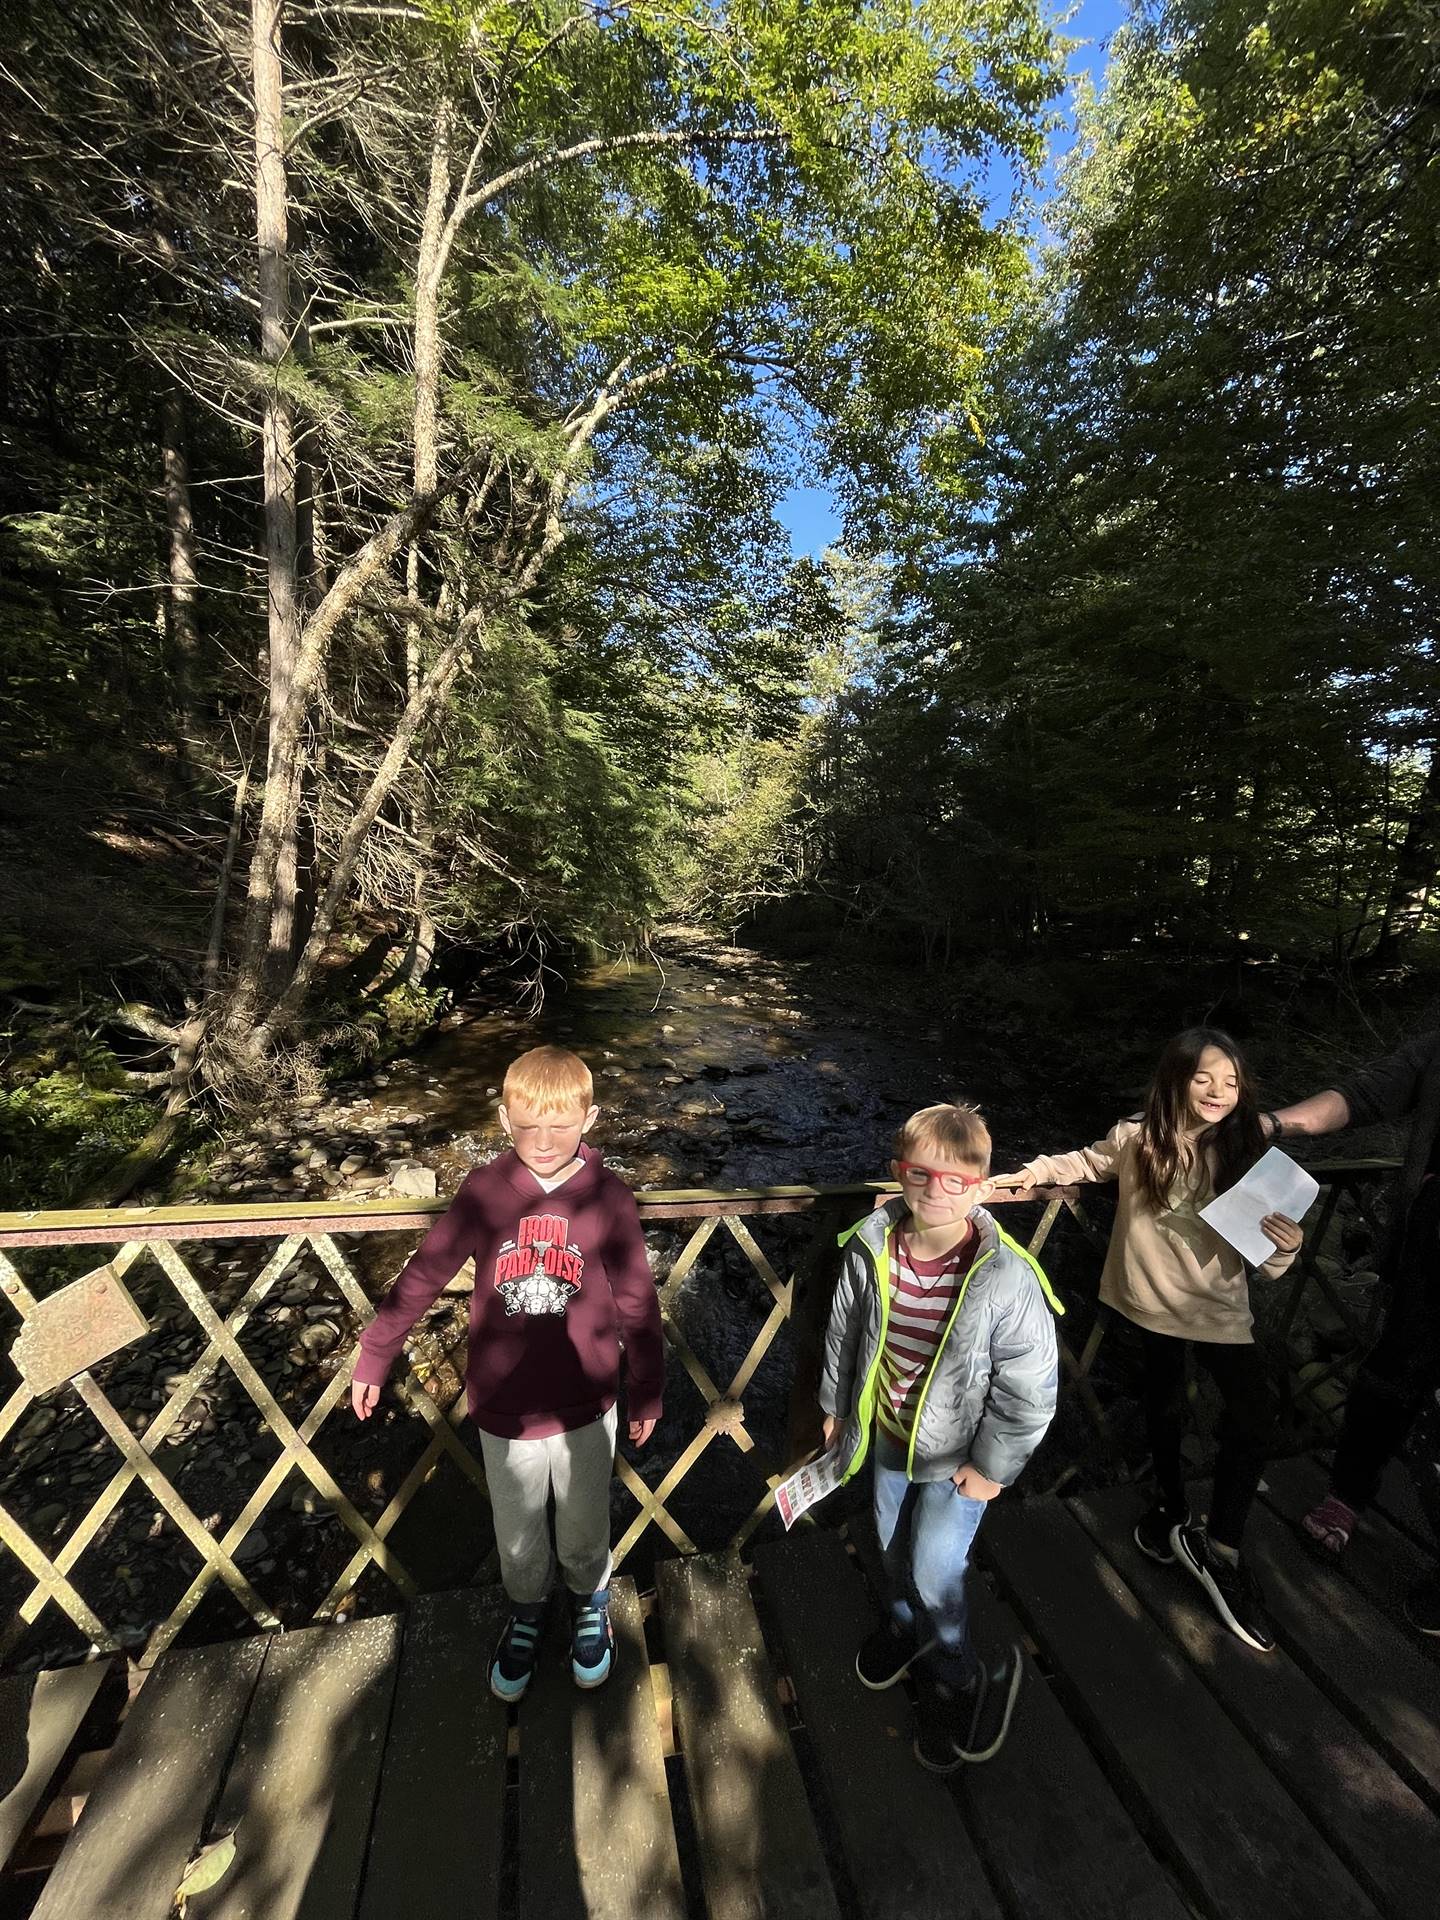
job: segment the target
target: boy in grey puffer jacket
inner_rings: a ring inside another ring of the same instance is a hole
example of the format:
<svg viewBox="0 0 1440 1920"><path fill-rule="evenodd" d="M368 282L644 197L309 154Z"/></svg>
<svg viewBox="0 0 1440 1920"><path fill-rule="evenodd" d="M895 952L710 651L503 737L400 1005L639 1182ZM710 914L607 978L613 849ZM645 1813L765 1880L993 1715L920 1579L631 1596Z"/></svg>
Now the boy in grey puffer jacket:
<svg viewBox="0 0 1440 1920"><path fill-rule="evenodd" d="M890 1587L888 1622L859 1649L857 1674L872 1689L888 1688L913 1668L919 1685L922 1727L914 1749L921 1764L938 1773L993 1756L1006 1736L1021 1672L1018 1648L987 1667L974 1653L968 1630L965 1585L971 1546L987 1503L1016 1478L1048 1427L1056 1405L1059 1366L1052 1313L1062 1311L1039 1264L982 1210L989 1193L990 1134L976 1109L956 1103L929 1107L912 1116L896 1137L891 1170L903 1193L842 1235L845 1256L831 1309L820 1390L827 1446L837 1445L846 1480L858 1471L873 1446L875 1520Z"/></svg>

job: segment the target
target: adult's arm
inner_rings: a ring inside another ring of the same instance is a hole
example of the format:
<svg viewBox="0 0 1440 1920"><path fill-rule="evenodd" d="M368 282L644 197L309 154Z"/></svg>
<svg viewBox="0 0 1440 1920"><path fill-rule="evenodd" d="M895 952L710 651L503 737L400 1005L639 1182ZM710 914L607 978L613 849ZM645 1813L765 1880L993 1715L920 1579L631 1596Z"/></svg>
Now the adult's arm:
<svg viewBox="0 0 1440 1920"><path fill-rule="evenodd" d="M1344 1095L1335 1089L1329 1089L1274 1112L1268 1116L1273 1123L1272 1136L1319 1136L1342 1130L1350 1124L1350 1110Z"/></svg>
<svg viewBox="0 0 1440 1920"><path fill-rule="evenodd" d="M1352 1125L1357 1127L1402 1120L1415 1112L1427 1076L1434 1070L1440 1046L1440 1029L1414 1035L1390 1054L1366 1063L1339 1081L1337 1085L1276 1113L1282 1134L1321 1135Z"/></svg>

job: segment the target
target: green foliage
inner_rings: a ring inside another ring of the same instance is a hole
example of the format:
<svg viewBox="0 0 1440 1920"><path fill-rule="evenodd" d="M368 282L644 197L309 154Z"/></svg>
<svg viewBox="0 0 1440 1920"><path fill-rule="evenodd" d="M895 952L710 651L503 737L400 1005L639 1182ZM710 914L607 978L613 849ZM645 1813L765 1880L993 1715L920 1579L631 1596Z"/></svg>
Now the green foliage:
<svg viewBox="0 0 1440 1920"><path fill-rule="evenodd" d="M143 1139L154 1117L148 1104L116 1084L122 1077L112 1054L92 1043L83 1064L71 1064L0 1089L0 1208L61 1204Z"/></svg>
<svg viewBox="0 0 1440 1920"><path fill-rule="evenodd" d="M0 615L25 630L7 716L71 752L85 739L85 698L143 755L162 743L200 768L221 815L239 765L266 766L264 631L288 515L264 523L259 416L273 390L285 399L296 439L304 619L434 460L444 499L426 529L367 589L332 636L307 721L299 865L320 889L373 780L393 780L354 870L353 908L397 921L424 906L461 938L624 943L695 886L695 833L715 830L725 912L739 905L740 868L783 832L820 723L815 661L833 663L834 606L792 559L775 507L798 474L834 485L856 544L895 543L926 487L926 440L972 430L989 339L1029 275L1018 232L985 216L984 168L992 155L1035 168L1060 62L1037 0L650 0L599 12L567 0L429 0L421 7L285 10L288 349L276 365L261 352L252 115L245 97L248 9L223 0L201 20L174 0L104 1L79 13L40 9L0 81L18 165L0 185L7 309L20 316L0 416L15 459L0 480L0 533L20 584ZM171 554L158 427L180 393L188 416L200 658L188 661L163 584ZM385 763L406 700L463 621L474 644L398 777ZM449 128L447 254L433 272L423 253L438 128ZM759 770L753 833L720 824L720 766ZM433 449L425 440L420 316L436 311ZM357 1047L420 1015L407 1004L366 1015Z"/></svg>
<svg viewBox="0 0 1440 1920"><path fill-rule="evenodd" d="M1386 916L1402 840L1415 841L1437 698L1436 402L1440 400L1440 178L1433 159L1437 47L1413 1L1187 1L1138 11L1116 41L1104 95L1090 102L1050 225L1059 236L1032 296L1013 303L975 402L983 434L946 423L924 451L930 510L905 529L881 662L838 704L829 788L809 794L812 883L926 942L1060 939L1092 948L1137 940L1226 951L1242 934L1253 944L1343 961L1368 949Z"/></svg>

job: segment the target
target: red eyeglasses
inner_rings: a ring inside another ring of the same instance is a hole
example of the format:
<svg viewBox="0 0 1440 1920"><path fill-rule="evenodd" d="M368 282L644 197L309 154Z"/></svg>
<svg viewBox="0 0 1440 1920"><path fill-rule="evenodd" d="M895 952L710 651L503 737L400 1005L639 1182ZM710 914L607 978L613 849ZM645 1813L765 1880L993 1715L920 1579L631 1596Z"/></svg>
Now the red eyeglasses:
<svg viewBox="0 0 1440 1920"><path fill-rule="evenodd" d="M898 1161L896 1165L902 1185L921 1187L933 1179L944 1193L955 1195L963 1194L986 1183L989 1176L968 1176L957 1172L937 1170L917 1163Z"/></svg>

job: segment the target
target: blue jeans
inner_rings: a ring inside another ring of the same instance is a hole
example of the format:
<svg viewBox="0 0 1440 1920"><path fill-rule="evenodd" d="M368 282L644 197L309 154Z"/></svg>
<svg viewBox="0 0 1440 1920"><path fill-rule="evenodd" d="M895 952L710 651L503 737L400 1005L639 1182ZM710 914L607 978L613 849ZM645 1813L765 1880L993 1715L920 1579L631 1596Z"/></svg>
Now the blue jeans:
<svg viewBox="0 0 1440 1920"><path fill-rule="evenodd" d="M916 1635L925 1654L918 1664L923 1674L946 1688L964 1689L972 1683L978 1666L969 1635L966 1583L971 1547L987 1503L962 1494L948 1477L937 1482L915 1483L906 1479L903 1451L877 1431L874 1455L874 1517L888 1583L890 1617L901 1630Z"/></svg>

